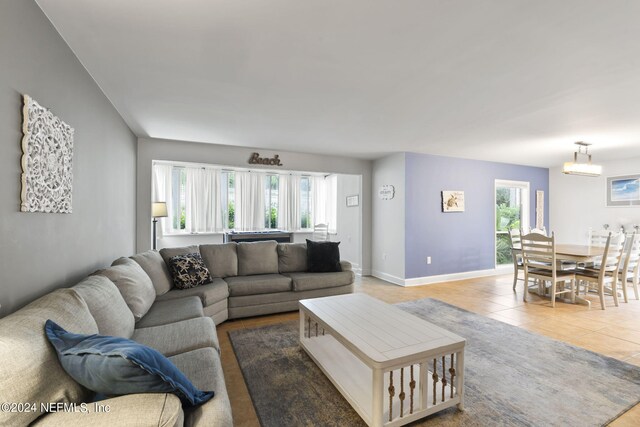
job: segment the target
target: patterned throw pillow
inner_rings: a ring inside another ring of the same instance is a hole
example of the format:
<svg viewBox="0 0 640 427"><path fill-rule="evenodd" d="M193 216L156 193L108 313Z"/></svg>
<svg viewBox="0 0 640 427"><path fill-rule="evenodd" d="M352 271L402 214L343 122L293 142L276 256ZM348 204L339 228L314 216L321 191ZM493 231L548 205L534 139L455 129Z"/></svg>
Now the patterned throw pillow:
<svg viewBox="0 0 640 427"><path fill-rule="evenodd" d="M178 255L169 259L169 270L173 279L174 284L177 289L188 289L212 282L212 278L209 271L199 253L192 253L184 255Z"/></svg>

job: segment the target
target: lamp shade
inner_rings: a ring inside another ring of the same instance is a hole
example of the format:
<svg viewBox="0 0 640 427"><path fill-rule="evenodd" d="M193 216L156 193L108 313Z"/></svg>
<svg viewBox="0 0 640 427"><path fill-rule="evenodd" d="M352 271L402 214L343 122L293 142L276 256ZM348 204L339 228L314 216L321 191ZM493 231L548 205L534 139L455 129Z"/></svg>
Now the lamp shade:
<svg viewBox="0 0 640 427"><path fill-rule="evenodd" d="M163 217L167 217L168 215L166 202L153 202L152 205L152 214L151 216L155 218Z"/></svg>

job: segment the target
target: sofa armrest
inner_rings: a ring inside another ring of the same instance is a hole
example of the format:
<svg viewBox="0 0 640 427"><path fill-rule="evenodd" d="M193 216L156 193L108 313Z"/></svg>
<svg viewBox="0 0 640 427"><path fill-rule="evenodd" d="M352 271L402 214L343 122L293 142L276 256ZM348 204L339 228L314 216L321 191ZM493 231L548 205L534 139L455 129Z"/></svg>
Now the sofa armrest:
<svg viewBox="0 0 640 427"><path fill-rule="evenodd" d="M161 393L146 393L144 394L133 394L107 399L94 403L78 404L75 411L70 409L49 413L35 421L32 426L44 427L83 426L99 427L116 426L145 426L182 427L184 423L184 415L179 398L173 394Z"/></svg>
<svg viewBox="0 0 640 427"><path fill-rule="evenodd" d="M352 271L352 265L349 261L341 260L340 263L342 270L343 271Z"/></svg>

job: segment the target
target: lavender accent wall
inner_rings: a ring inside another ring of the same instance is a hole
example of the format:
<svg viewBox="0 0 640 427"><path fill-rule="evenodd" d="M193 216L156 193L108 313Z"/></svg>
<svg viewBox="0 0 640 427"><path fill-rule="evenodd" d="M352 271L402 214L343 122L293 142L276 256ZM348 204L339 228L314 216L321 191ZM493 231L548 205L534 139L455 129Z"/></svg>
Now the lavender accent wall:
<svg viewBox="0 0 640 427"><path fill-rule="evenodd" d="M535 190L545 190L545 224L548 230L549 207L549 169L542 168L413 153L406 153L405 275L405 279L445 274L491 269L495 268L495 246L494 223L495 219L494 188L496 179L526 181L530 183L531 224L535 223ZM441 190L463 190L465 194L465 213L443 213L441 209ZM426 265L426 256L432 256L432 264Z"/></svg>

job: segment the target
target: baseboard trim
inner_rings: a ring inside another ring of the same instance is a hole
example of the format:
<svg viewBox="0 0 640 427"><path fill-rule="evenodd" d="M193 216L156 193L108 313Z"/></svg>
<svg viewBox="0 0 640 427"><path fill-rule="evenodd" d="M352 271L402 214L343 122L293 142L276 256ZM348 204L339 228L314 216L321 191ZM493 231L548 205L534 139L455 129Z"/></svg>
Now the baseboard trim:
<svg viewBox="0 0 640 427"><path fill-rule="evenodd" d="M377 270L371 270L371 275L382 280L401 286L405 286L405 280L396 276L391 275Z"/></svg>
<svg viewBox="0 0 640 427"><path fill-rule="evenodd" d="M372 272L372 276L376 277L394 284L407 287L425 285L473 278L484 277L507 274L513 271L513 266L507 265L492 269L471 271L465 272L447 274L406 279L403 279L386 273L374 270Z"/></svg>
<svg viewBox="0 0 640 427"><path fill-rule="evenodd" d="M493 269L481 270L432 276L428 276L408 279L404 279L404 286L415 286L431 284L458 280L499 275L506 274L513 271L513 266L510 265L506 266L501 266Z"/></svg>

